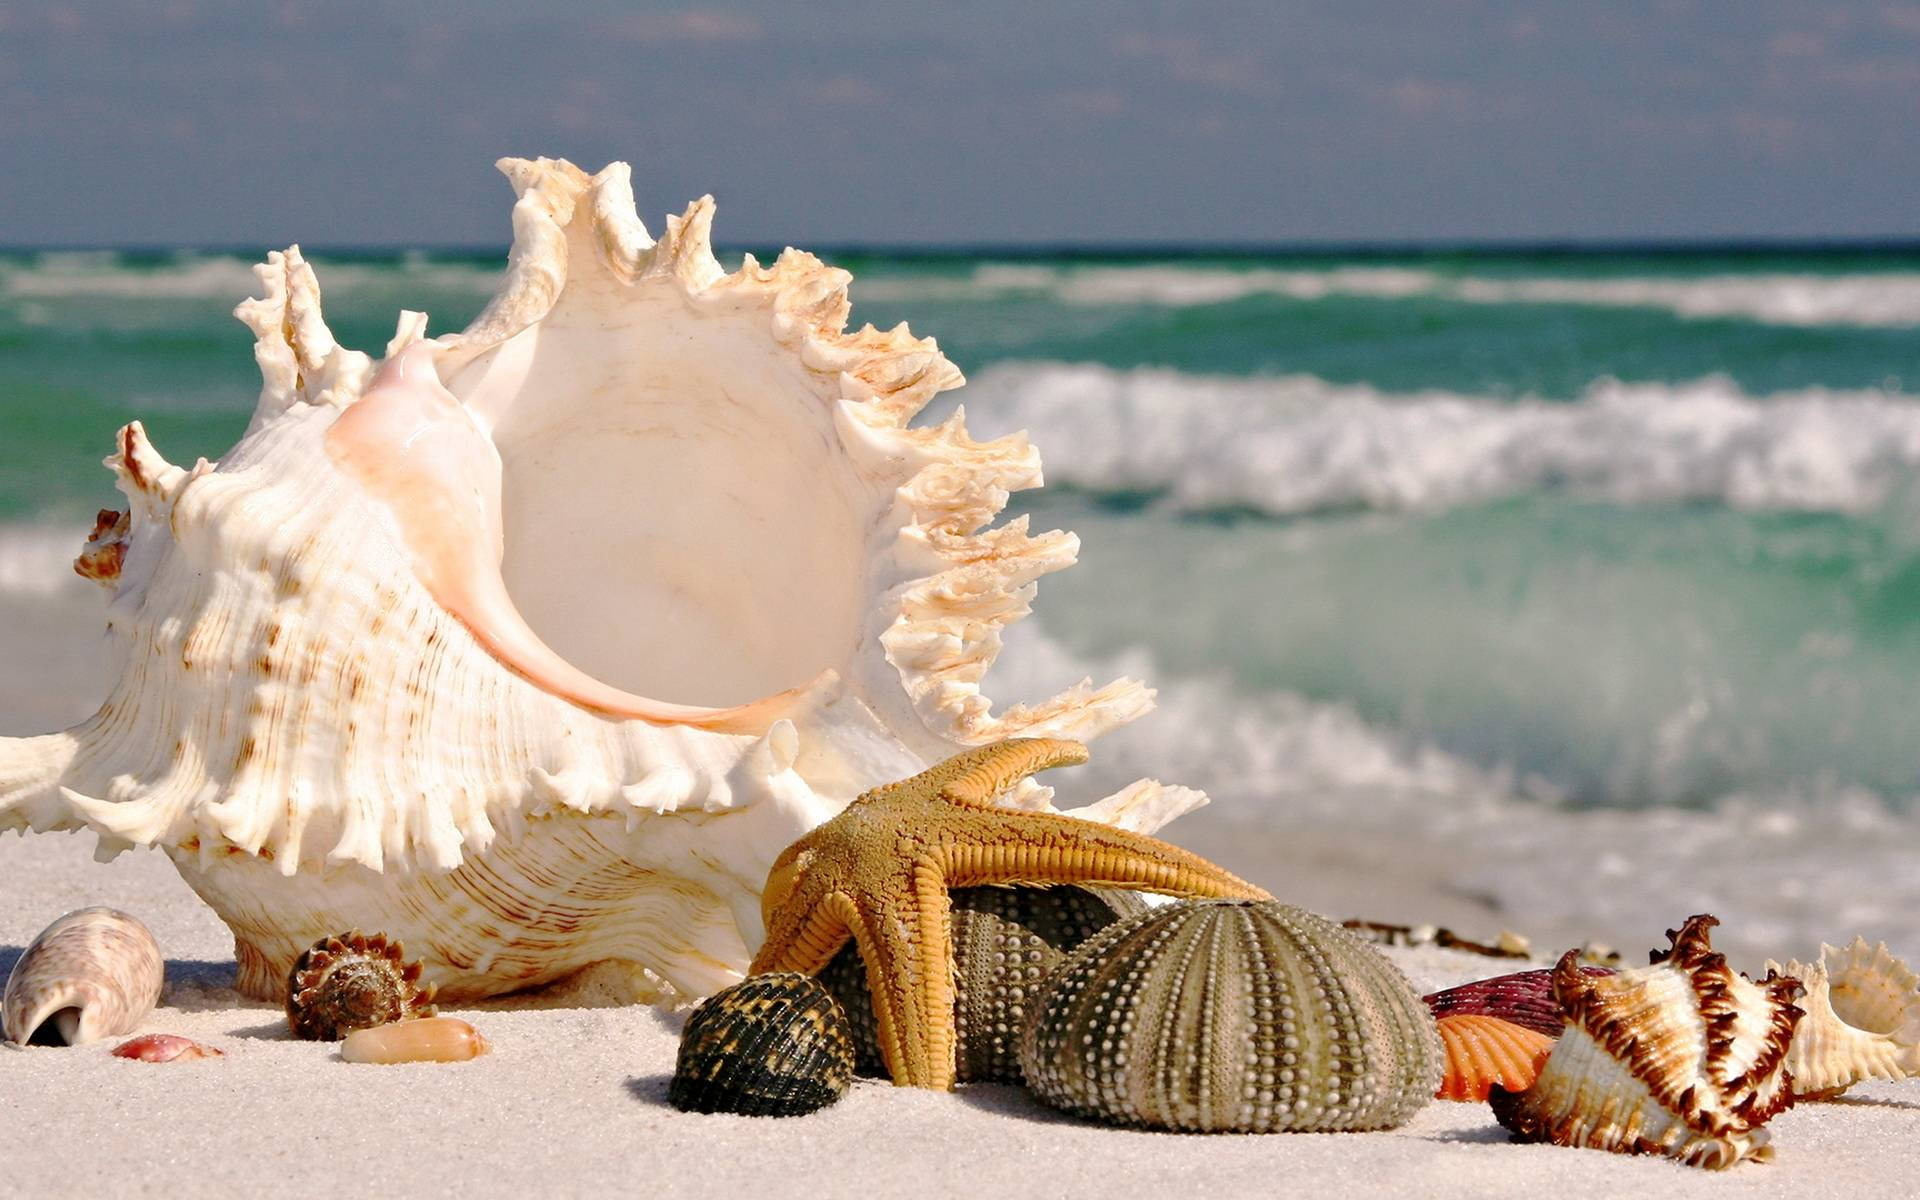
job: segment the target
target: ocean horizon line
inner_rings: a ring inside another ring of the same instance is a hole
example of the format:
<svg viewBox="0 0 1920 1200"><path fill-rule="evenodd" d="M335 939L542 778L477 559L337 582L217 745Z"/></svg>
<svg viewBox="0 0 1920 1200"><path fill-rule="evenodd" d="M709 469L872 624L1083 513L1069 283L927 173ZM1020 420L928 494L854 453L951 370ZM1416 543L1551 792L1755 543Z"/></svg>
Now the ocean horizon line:
<svg viewBox="0 0 1920 1200"><path fill-rule="evenodd" d="M1771 258L1789 256L1820 258L1920 255L1920 234L1879 237L1791 238L1484 239L1102 242L853 242L819 241L802 248L825 257L890 259L912 261L954 261L970 259L1146 261L1298 258L1334 260L1563 257L1574 261L1619 258ZM46 254L105 254L163 262L183 255L261 258L285 246L250 243L0 243L0 258L28 258ZM361 243L297 242L309 257L400 261L417 255L440 260L504 260L511 244L501 243ZM785 248L771 242L742 241L718 243L716 253L752 253L765 261Z"/></svg>

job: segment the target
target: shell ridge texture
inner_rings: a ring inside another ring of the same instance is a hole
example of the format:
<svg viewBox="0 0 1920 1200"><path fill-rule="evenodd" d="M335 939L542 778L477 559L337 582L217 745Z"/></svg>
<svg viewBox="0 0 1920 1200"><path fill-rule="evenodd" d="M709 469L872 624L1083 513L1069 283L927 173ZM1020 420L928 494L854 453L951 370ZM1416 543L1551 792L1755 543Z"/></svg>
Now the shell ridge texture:
<svg viewBox="0 0 1920 1200"><path fill-rule="evenodd" d="M62 732L0 740L0 830L91 830L104 854L156 846L235 931L243 992L278 1000L292 964L318 939L346 929L382 929L423 956L424 977L450 1002L534 989L609 960L642 969L657 1000L703 996L739 980L766 932L754 910L780 850L872 790L968 749L1017 737L1084 742L1145 714L1152 692L1130 678L1000 710L980 687L1041 576L1074 564L1073 535L996 522L1012 493L1041 484L1040 456L1023 435L977 442L959 419L916 428L916 414L963 378L934 343L906 330L847 329L850 276L799 250L726 272L711 253L712 200L696 200L652 241L636 212L625 163L592 174L562 159L507 159L514 236L501 289L466 330L427 338L425 314L403 312L382 360L339 344L325 323L319 274L295 246L268 255L236 316L253 331L262 391L247 431L218 461L175 466L131 423L107 460L125 500L76 543L83 573L104 587L117 677L95 715ZM1075 812L1144 834L1205 800L1198 792L1143 780ZM979 800L1007 781L960 773L954 785ZM1021 784L1014 802L1046 809L1047 789Z"/></svg>

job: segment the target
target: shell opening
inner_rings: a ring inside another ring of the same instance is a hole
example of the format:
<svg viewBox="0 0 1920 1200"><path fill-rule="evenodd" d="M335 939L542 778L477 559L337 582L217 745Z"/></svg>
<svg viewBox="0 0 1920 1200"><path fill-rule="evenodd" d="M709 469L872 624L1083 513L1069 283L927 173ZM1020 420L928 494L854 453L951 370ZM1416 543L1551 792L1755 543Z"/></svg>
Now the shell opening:
<svg viewBox="0 0 1920 1200"><path fill-rule="evenodd" d="M794 356L765 354L767 314L751 307L697 324L671 318L687 302L677 288L636 288L618 307L568 289L540 325L524 330L455 375L449 387L476 414L498 413L492 436L501 460L505 585L526 623L569 664L622 691L683 704L726 706L802 684L845 658L860 639L862 571L867 560L862 493L870 487L839 448L832 404L821 402Z"/></svg>
<svg viewBox="0 0 1920 1200"><path fill-rule="evenodd" d="M25 1040L25 1044L32 1046L69 1046L77 1044L84 1012L80 1006L70 1006L49 1013L32 1031Z"/></svg>

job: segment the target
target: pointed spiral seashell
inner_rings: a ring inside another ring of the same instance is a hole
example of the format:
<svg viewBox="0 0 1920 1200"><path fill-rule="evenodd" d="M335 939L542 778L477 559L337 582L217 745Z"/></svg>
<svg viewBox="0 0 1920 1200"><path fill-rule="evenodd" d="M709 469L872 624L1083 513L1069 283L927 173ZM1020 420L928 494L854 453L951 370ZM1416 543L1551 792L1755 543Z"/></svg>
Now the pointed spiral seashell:
<svg viewBox="0 0 1920 1200"><path fill-rule="evenodd" d="M669 1092L670 1103L684 1111L778 1117L804 1115L836 1102L847 1092L854 1074L854 1051L844 1011L817 978L796 972L776 972L749 978L702 1001L687 1019Z"/></svg>
<svg viewBox="0 0 1920 1200"><path fill-rule="evenodd" d="M459 1062L473 1059L491 1052L491 1045L472 1025L458 1018L435 1016L403 1021L352 1031L341 1043L340 1057L347 1063L391 1065L422 1062Z"/></svg>
<svg viewBox="0 0 1920 1200"><path fill-rule="evenodd" d="M1783 967L1770 960L1765 965L1767 970L1800 979L1807 993L1798 1003L1807 1012L1797 1027L1786 1061L1796 1099L1831 1098L1859 1081L1898 1080L1920 1075L1920 977L1882 943L1871 947L1858 936L1846 949L1823 945L1817 962L1790 961Z"/></svg>
<svg viewBox="0 0 1920 1200"><path fill-rule="evenodd" d="M1554 992L1552 969L1537 969L1473 981L1428 994L1422 998L1437 1019L1461 1013L1494 1017L1529 1029L1551 1038L1557 1038L1567 1023ZM1583 966L1582 972L1594 978L1613 974L1612 968Z"/></svg>
<svg viewBox="0 0 1920 1200"><path fill-rule="evenodd" d="M1088 938L1119 919L1145 910L1147 904L1136 894L1124 891L1063 886L959 888L950 892L954 967L958 1082L1022 1082L1018 1047L1030 1010L1047 976ZM861 1075L885 1076L865 965L854 942L850 941L818 976L846 1012L856 1051L857 1069Z"/></svg>
<svg viewBox="0 0 1920 1200"><path fill-rule="evenodd" d="M297 960L289 975L286 1013L295 1038L335 1042L353 1031L411 1018L435 1016L433 985L421 985L422 963L406 959L403 944L378 933L368 937L357 930L319 940Z"/></svg>
<svg viewBox="0 0 1920 1200"><path fill-rule="evenodd" d="M1436 1024L1446 1055L1445 1073L1436 1097L1443 1100L1485 1102L1494 1084L1514 1092L1529 1088L1552 1050L1555 1038L1504 1019L1472 1013L1458 1013L1437 1018Z"/></svg>
<svg viewBox="0 0 1920 1200"><path fill-rule="evenodd" d="M0 1007L6 1039L19 1043L79 1045L133 1032L159 1002L165 968L159 947L147 927L129 914L105 907L90 907L65 914L50 925L27 947L12 969Z"/></svg>
<svg viewBox="0 0 1920 1200"><path fill-rule="evenodd" d="M1042 577L1075 563L1077 538L998 518L1014 493L1041 485L1040 455L1023 434L977 441L958 410L941 423L916 423L919 411L963 378L931 338L849 324L851 276L798 249L727 272L712 253L713 200L698 199L652 237L639 219L626 163L591 173L561 159L506 159L514 236L500 290L466 329L427 337L425 314L402 312L382 358L339 344L323 317L319 274L295 246L269 254L237 316L251 329L263 386L247 431L217 462L170 463L136 421L119 430L108 462L126 504L102 514L77 566L103 586L117 679L93 716L62 732L0 739L0 830L90 830L104 855L155 846L234 931L240 992L279 1003L291 965L315 940L342 929L379 929L415 948L448 1003L540 988L602 963L619 963L641 999L693 999L739 980L763 936L758 892L779 852L872 787L907 777L966 748L1020 736L1091 740L1150 711L1153 693L1134 679L1083 683L1033 705L997 706L981 686ZM1146 833L1205 801L1197 791L1144 780L1075 812ZM1047 808L1049 789L1025 783L1011 803Z"/></svg>
<svg viewBox="0 0 1920 1200"><path fill-rule="evenodd" d="M1042 1100L1068 1111L1118 1124L1200 1132L1256 1132L1382 1129L1401 1124L1433 1097L1441 1078L1443 1054L1433 1020L1397 967L1356 936L1319 916L1276 902L1213 901L1169 904L1118 922L1086 942L1048 979L1022 1042L1021 1063L1029 1086Z"/></svg>
<svg viewBox="0 0 1920 1200"><path fill-rule="evenodd" d="M1584 975L1571 950L1554 970L1555 990L1569 1023L1531 1087L1516 1093L1495 1085L1488 1096L1497 1120L1520 1140L1637 1154L1662 1154L1702 1168L1723 1169L1745 1160L1765 1161L1773 1155L1765 1122L1792 1103L1786 1068L1787 1051L1803 1011L1792 1002L1802 991L1796 978L1771 976L1758 984L1733 971L1710 944L1711 916L1699 915L1669 933L1671 950L1654 952L1652 965L1601 978Z"/></svg>

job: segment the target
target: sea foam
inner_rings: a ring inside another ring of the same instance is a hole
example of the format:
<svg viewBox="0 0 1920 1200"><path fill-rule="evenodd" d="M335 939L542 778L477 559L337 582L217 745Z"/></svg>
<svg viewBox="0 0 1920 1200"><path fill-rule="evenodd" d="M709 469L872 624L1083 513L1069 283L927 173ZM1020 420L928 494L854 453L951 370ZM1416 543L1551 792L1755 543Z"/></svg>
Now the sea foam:
<svg viewBox="0 0 1920 1200"><path fill-rule="evenodd" d="M1544 304L1661 309L1685 319L1734 319L1793 326L1831 325L1892 328L1920 325L1920 272L1650 274L1613 276L1461 274L1407 266L1253 267L1158 263L1131 265L1044 265L983 262L967 277L898 275L862 281L855 300L961 299L1021 295L1073 305L1199 306L1225 304L1265 295L1304 302L1349 297L1394 300L1418 298L1486 305Z"/></svg>
<svg viewBox="0 0 1920 1200"><path fill-rule="evenodd" d="M1510 401L1438 391L1388 393L1366 385L1338 385L1311 376L1207 377L1156 369L1120 370L1091 364L999 364L975 377L964 396L976 432L999 433L1025 428L1044 449L1049 483L1104 493L1159 493L1181 510L1245 509L1283 516L1335 509L1433 510L1542 490L1563 490L1615 503L1712 501L1750 510L1865 512L1885 504L1920 473L1920 403L1896 393L1814 388L1754 398L1720 375L1677 384L1595 381L1574 402Z"/></svg>

